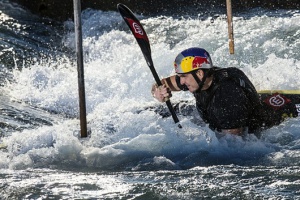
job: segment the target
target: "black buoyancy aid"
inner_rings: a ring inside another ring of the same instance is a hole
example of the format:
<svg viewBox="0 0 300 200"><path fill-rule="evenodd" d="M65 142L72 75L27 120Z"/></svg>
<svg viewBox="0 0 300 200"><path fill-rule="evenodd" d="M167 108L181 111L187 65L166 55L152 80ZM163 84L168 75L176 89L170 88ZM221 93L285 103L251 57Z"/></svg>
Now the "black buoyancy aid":
<svg viewBox="0 0 300 200"><path fill-rule="evenodd" d="M207 116L207 112L209 104L213 97L215 92L224 81L232 81L239 87L241 87L245 94L251 105L248 109L249 117L249 124L252 124L253 128L250 129L256 129L261 126L262 120L259 114L262 108L261 102L260 102L258 94L255 88L244 72L237 68L232 67L228 68L215 68L213 75L213 81L212 88L209 89L210 91L208 95L204 98L202 92L198 93L193 93L196 99L197 105L197 109L200 115L205 122L208 123ZM212 125L215 123L210 121L209 123Z"/></svg>

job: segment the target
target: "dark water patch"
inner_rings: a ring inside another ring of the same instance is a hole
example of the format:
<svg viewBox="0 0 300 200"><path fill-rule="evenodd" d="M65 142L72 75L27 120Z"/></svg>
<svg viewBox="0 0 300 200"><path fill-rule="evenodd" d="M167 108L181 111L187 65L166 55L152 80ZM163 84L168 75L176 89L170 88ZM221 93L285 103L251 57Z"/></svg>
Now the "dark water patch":
<svg viewBox="0 0 300 200"><path fill-rule="evenodd" d="M8 98L4 96L0 96L0 131L1 135L5 135L11 132L17 131L21 131L25 129L32 129L36 128L40 126L52 126L59 117L54 114L49 112L29 105L24 103L12 101L8 99Z"/></svg>
<svg viewBox="0 0 300 200"><path fill-rule="evenodd" d="M1 22L0 27L0 66L9 69L16 67L21 68L28 66L28 65L36 62L37 60L44 59L50 56L54 59L66 54L69 50L64 47L61 42L64 32L63 23L46 18L41 18L23 9L16 4L12 4L6 0L0 2L0 18Z"/></svg>
<svg viewBox="0 0 300 200"><path fill-rule="evenodd" d="M163 1L155 0L146 0L142 1L134 0L122 0L116 1L106 0L98 1L90 0L86 0L81 2L82 9L91 8L101 10L106 10L117 11L116 7L118 3L122 3L126 5L134 11L134 12L148 14L156 14L162 12L167 12L175 14L178 13L182 14L186 14L194 10L198 11L203 12L203 10L210 11L216 9L223 9L226 13L226 1L220 0L203 1L193 0L188 1L182 0L167 0ZM41 16L46 16L50 17L54 19L65 20L69 18L73 18L73 4L72 0L67 0L63 1L57 0L43 0L42 2L38 0L25 1L23 0L10 0L13 2L17 2L24 6L33 12ZM238 1L232 2L232 6L235 11L247 10L251 8L261 7L265 8L276 9L299 9L300 5L299 1L297 0L276 1L270 0L255 0L251 1L245 0L247 1Z"/></svg>

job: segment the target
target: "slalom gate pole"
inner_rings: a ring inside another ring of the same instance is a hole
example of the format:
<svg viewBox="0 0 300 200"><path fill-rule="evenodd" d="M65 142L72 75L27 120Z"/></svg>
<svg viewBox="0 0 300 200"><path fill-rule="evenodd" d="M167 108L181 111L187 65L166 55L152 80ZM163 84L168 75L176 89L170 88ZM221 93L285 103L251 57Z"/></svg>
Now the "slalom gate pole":
<svg viewBox="0 0 300 200"><path fill-rule="evenodd" d="M76 47L77 63L78 79L79 99L80 118L81 136L82 137L87 137L87 130L86 109L85 94L84 79L84 75L83 58L82 37L81 15L81 0L75 0L73 1L74 7L74 14L75 34Z"/></svg>
<svg viewBox="0 0 300 200"><path fill-rule="evenodd" d="M229 44L229 48L230 54L234 54L234 44L233 29L232 12L231 0L226 0L227 13L228 29Z"/></svg>

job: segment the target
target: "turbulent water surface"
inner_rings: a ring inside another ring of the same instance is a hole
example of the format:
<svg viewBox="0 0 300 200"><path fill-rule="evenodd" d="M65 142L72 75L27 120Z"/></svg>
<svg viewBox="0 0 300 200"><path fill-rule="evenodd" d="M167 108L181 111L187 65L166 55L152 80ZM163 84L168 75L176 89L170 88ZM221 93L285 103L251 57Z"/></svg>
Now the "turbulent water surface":
<svg viewBox="0 0 300 200"><path fill-rule="evenodd" d="M0 7L0 161L0 199L235 199L300 199L300 118L288 119L280 125L263 132L260 140L251 134L244 137L226 136L219 139L201 120L192 106L189 115L183 113L178 116L183 129L178 129L171 118L163 118L151 109L161 105L150 95L150 88L154 80L142 54L134 38L118 12L97 11L89 9L82 12L87 119L90 133L87 138L80 138L80 125L79 121L77 71L75 57L74 23L70 21L60 23L47 19L40 19L7 0L0 0ZM234 13L235 55L230 55L228 51L228 38L225 11L213 15L191 12L189 16L169 15L151 16L138 16L147 31L151 45L153 61L159 75L163 78L173 73L172 61L182 49L194 46L203 47L209 51L215 65L222 67L236 66L242 69L253 82L257 90L285 89L297 91L300 87L300 12L296 10L271 10L254 9L241 13ZM187 100L193 104L193 96L188 93L173 94L172 102Z"/></svg>

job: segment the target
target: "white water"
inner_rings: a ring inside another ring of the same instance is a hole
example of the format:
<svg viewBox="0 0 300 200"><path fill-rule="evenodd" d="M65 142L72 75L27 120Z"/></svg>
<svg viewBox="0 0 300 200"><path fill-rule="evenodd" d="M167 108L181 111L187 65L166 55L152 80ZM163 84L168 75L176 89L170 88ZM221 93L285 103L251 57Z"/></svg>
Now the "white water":
<svg viewBox="0 0 300 200"><path fill-rule="evenodd" d="M65 58L58 62L39 60L34 65L13 72L14 81L8 84L4 88L8 96L15 100L28 103L37 107L53 111L71 117L62 119L58 116L55 125L15 132L2 138L8 149L0 152L0 168L21 169L36 167L53 167L58 166L87 167L103 169L130 169L134 170L145 169L150 165L150 169L179 169L183 167L191 167L204 164L244 164L248 162L257 165L263 164L272 165L298 165L300 161L299 154L300 132L300 118L290 119L281 125L266 131L261 141L250 135L244 139L228 135L220 140L207 127L199 127L190 121L191 117L179 116L183 129L178 129L171 118L164 118L150 110L143 110L144 106L159 105L151 96L150 91L153 79L142 54L135 40L118 13L87 10L83 15L84 46L85 56L85 79L88 127L91 131L90 138L79 139L78 100L77 73L75 64ZM222 16L211 22L210 18L201 21L198 17L177 19L170 17L145 18L141 21L147 31L151 44L153 61L159 75L163 78L173 73L172 63L177 53L186 48L194 46L202 47L209 51L213 59L214 65L225 67L233 66L241 68L253 82L257 90L270 89L300 89L300 83L300 14L296 12L282 12L281 16L274 17L265 15L249 17L234 17L235 55L230 55L228 51L227 26L226 20ZM75 48L74 33L65 34L64 44L71 48ZM173 94L172 101L194 98L188 93ZM66 28L72 30L72 22L66 22Z"/></svg>

